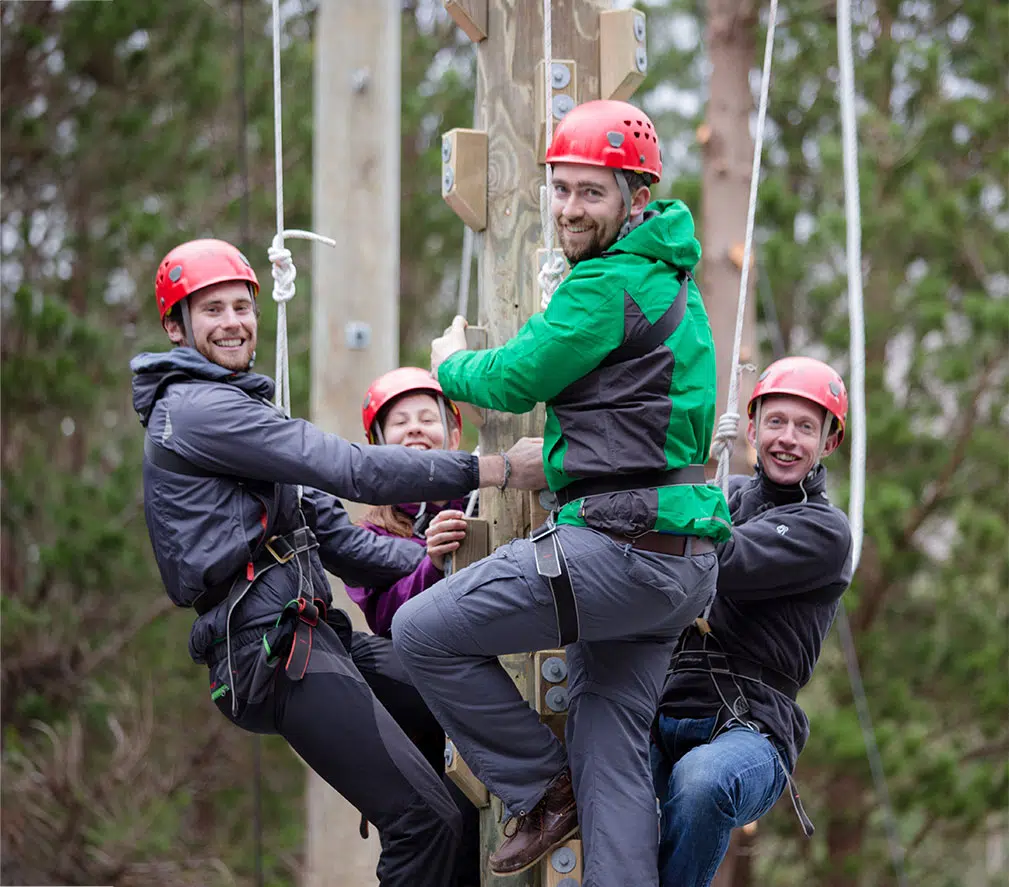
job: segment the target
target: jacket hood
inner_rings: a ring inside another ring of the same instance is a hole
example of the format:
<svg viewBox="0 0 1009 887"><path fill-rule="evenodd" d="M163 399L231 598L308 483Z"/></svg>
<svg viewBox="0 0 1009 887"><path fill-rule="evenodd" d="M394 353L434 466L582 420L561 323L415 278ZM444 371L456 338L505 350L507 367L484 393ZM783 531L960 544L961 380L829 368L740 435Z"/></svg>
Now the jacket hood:
<svg viewBox="0 0 1009 887"><path fill-rule="evenodd" d="M681 200L655 201L648 206L643 214L643 221L631 229L629 233L617 241L607 252L632 254L663 261L679 268L693 270L701 258L701 246L695 235L694 221L690 212Z"/></svg>
<svg viewBox="0 0 1009 887"><path fill-rule="evenodd" d="M272 379L259 374L243 372L236 373L212 362L194 349L186 347L178 347L168 352L142 353L131 359L133 406L139 417L142 425L146 426L152 409L168 383L189 380L232 384L251 395L268 400L273 397L275 385Z"/></svg>

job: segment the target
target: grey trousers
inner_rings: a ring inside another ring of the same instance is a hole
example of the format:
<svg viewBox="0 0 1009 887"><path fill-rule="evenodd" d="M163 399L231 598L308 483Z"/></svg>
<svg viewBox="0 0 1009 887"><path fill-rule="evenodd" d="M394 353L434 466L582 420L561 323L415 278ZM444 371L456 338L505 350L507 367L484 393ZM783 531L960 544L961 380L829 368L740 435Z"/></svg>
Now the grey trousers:
<svg viewBox="0 0 1009 887"><path fill-rule="evenodd" d="M701 612L715 589L718 562L713 552L689 558L637 551L591 529L561 526L559 532L579 609L581 639L567 648L569 705L565 748L541 721L496 659L502 654L553 648L558 640L555 610L548 582L536 573L532 542L517 539L409 601L397 612L392 628L394 644L415 685L470 767L514 815L529 811L538 802L551 780L567 766L571 766L585 855L583 887L657 887L658 819L649 763L649 734L673 648L683 629Z"/></svg>

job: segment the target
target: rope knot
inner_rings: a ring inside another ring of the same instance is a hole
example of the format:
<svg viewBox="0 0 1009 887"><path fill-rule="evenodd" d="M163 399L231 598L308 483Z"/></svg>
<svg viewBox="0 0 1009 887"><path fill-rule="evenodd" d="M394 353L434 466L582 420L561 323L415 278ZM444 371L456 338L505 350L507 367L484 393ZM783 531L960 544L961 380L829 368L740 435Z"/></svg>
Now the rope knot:
<svg viewBox="0 0 1009 887"><path fill-rule="evenodd" d="M272 266L272 275L274 280L273 297L274 301L282 304L291 300L295 294L295 281L297 274L296 268L293 262L291 251L283 245L283 239L281 235L276 235L267 253Z"/></svg>
<svg viewBox="0 0 1009 887"><path fill-rule="evenodd" d="M734 412L726 412L719 418L713 438L712 455L720 459L724 454L731 455L733 447L738 435L739 414Z"/></svg>
<svg viewBox="0 0 1009 887"><path fill-rule="evenodd" d="M561 254L556 251L552 251L551 255L542 266L538 275L538 280L541 290L541 304L542 310L546 310L551 300L553 294L563 279L567 268L567 264Z"/></svg>

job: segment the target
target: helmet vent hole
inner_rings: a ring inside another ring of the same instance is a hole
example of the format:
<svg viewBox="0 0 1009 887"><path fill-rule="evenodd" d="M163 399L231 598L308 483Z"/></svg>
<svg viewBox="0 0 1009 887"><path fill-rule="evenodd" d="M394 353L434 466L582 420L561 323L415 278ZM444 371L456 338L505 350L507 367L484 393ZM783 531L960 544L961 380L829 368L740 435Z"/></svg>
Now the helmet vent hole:
<svg viewBox="0 0 1009 887"><path fill-rule="evenodd" d="M640 132L636 131L633 134L636 139L640 138L641 136Z"/></svg>

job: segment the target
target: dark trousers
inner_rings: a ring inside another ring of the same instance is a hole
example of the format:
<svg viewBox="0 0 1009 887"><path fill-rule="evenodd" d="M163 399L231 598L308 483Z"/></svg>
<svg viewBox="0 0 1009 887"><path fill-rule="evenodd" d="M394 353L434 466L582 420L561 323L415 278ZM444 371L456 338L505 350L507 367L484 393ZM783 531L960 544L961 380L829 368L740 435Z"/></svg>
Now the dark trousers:
<svg viewBox="0 0 1009 887"><path fill-rule="evenodd" d="M388 638L355 631L351 644L351 654L355 664L379 700L437 773L444 773L445 733L410 680ZM479 811L447 776L443 776L443 781L461 814L463 831L457 862L457 887L480 887L480 832Z"/></svg>
<svg viewBox="0 0 1009 887"><path fill-rule="evenodd" d="M321 623L314 629L313 646L307 672L301 680L291 681L280 662L269 657L261 639L243 642L233 637L230 691L215 700L220 712L248 732L281 735L312 769L378 828L383 846L376 874L382 887L443 887L453 884L462 831L460 810L435 770L374 693L342 641L328 624ZM351 641L377 683L387 680L370 645ZM212 688L229 683L227 659L215 657L211 665ZM282 651L289 638L271 637L273 651ZM237 696L237 715L233 711L232 692Z"/></svg>

